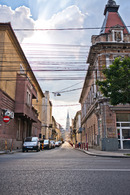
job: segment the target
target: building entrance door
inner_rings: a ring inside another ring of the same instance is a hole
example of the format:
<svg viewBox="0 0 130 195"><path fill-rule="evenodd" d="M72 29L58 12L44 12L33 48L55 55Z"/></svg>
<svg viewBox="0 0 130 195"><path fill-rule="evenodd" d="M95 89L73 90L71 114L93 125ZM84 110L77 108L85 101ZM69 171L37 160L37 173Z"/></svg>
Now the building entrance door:
<svg viewBox="0 0 130 195"><path fill-rule="evenodd" d="M119 148L122 149L130 149L130 122L117 122L117 128L118 138Z"/></svg>

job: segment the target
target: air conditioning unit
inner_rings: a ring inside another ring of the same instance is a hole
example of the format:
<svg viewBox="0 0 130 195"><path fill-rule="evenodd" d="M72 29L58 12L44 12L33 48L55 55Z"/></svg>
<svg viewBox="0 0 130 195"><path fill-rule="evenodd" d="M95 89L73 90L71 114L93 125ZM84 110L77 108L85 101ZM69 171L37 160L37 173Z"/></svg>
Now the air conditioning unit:
<svg viewBox="0 0 130 195"><path fill-rule="evenodd" d="M5 116L9 116L12 120L14 117L14 112L11 111L7 109L3 109L3 114L1 115Z"/></svg>
<svg viewBox="0 0 130 195"><path fill-rule="evenodd" d="M14 112L10 112L10 118L13 119L14 119Z"/></svg>

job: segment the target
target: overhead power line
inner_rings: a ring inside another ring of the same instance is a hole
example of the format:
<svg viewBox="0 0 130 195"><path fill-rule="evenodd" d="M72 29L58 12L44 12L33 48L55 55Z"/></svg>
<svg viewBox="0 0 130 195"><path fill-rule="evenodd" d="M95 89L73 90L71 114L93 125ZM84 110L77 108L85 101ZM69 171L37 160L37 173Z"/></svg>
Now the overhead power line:
<svg viewBox="0 0 130 195"><path fill-rule="evenodd" d="M41 29L42 28L37 29L39 28L35 29L37 28L31 29L24 29L26 28L20 29L14 29L14 31L72 31L79 30L77 31L88 30L94 30L107 29L112 27L110 26L108 27L91 27L77 28L49 28ZM126 28L130 27L130 26L123 26L121 27Z"/></svg>
<svg viewBox="0 0 130 195"><path fill-rule="evenodd" d="M68 87L62 89L58 91L58 92L62 93L61 92L65 90L73 87L74 86L76 86L84 82L81 82L83 81L79 82ZM56 92L51 92L54 93L58 93Z"/></svg>

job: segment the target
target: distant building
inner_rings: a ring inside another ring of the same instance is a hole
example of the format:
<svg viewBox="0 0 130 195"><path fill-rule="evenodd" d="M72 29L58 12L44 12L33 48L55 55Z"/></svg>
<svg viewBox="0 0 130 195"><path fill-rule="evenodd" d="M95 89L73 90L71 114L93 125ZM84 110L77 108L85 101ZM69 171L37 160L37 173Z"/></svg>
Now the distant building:
<svg viewBox="0 0 130 195"><path fill-rule="evenodd" d="M72 123L72 134L71 139L72 143L76 144L77 143L82 143L82 135L81 120L81 110L77 112L73 120L72 121L73 125Z"/></svg>
<svg viewBox="0 0 130 195"><path fill-rule="evenodd" d="M50 100L50 98L49 91L45 91L44 95L45 97L41 100L43 101L42 104L43 104L42 111L42 118L43 116L42 125L42 132L41 132L43 139L51 139L52 137L52 104Z"/></svg>

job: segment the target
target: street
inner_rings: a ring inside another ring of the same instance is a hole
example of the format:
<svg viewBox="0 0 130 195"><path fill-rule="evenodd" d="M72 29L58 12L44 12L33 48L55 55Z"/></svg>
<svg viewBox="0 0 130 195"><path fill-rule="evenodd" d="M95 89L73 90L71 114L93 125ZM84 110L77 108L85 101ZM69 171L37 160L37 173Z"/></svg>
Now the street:
<svg viewBox="0 0 130 195"><path fill-rule="evenodd" d="M38 152L32 152L32 151L24 153L21 152L13 154L6 154L0 156L0 195L31 195L29 194L36 195L97 195L130 195L130 159L113 158L101 157L90 156L80 151L73 149L66 141L61 147L50 150L46 150Z"/></svg>

